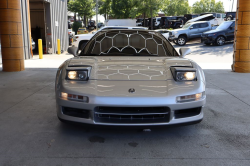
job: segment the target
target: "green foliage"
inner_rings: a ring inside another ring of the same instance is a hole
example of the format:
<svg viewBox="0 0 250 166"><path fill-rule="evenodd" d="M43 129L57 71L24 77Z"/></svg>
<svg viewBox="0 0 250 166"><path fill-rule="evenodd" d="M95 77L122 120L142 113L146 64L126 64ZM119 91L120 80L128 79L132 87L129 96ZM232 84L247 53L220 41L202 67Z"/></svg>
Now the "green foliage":
<svg viewBox="0 0 250 166"><path fill-rule="evenodd" d="M112 10L113 15L118 19L129 18L130 16L130 12L133 8L134 7L136 6L135 0L112 0L111 8Z"/></svg>
<svg viewBox="0 0 250 166"><path fill-rule="evenodd" d="M192 13L191 8L189 5L188 0L164 0L164 5L162 9L163 12L168 16L178 16L186 14L190 14Z"/></svg>
<svg viewBox="0 0 250 166"><path fill-rule="evenodd" d="M98 3L99 9L99 14L104 15L105 19L108 19L108 17L111 13L111 0L99 0L99 5Z"/></svg>
<svg viewBox="0 0 250 166"><path fill-rule="evenodd" d="M83 26L82 25L80 22L74 22L72 26L72 28L75 33L76 35L78 30L78 29Z"/></svg>
<svg viewBox="0 0 250 166"><path fill-rule="evenodd" d="M153 16L157 15L157 14L163 5L163 0L134 0L134 2L135 6L131 9L130 13L130 17L134 18L135 17L139 17L137 16L143 15L145 14L146 16L151 17L151 11Z"/></svg>
<svg viewBox="0 0 250 166"><path fill-rule="evenodd" d="M92 0L70 0L68 4L68 10L72 12L78 13L78 15L90 18L94 15L95 15L94 9L95 7L95 2ZM86 26L86 23L85 24Z"/></svg>
<svg viewBox="0 0 250 166"><path fill-rule="evenodd" d="M222 3L221 1L216 3L215 0L201 0L199 1L198 1L194 3L192 8L193 12L194 13L198 13L211 12L224 13L223 1Z"/></svg>

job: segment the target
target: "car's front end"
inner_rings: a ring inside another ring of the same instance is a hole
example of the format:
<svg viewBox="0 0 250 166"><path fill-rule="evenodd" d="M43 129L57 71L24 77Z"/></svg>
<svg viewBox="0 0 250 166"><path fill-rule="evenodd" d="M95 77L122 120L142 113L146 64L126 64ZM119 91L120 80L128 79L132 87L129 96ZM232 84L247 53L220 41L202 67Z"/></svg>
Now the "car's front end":
<svg viewBox="0 0 250 166"><path fill-rule="evenodd" d="M177 56L178 54L168 41L161 35L152 31L138 31L112 31L109 33L96 34L86 46L82 57L76 57L69 60L64 63L59 67L56 78L56 88L57 114L59 119L93 125L120 126L155 126L183 124L200 122L203 118L203 112L202 108L205 104L206 100L205 89L205 78L202 69L194 62ZM143 40L149 52L157 52L162 55L172 54L172 56L140 55L137 52L134 56L127 53L133 50L133 40L143 44ZM120 46L126 46L127 37L130 37L129 44L131 48L123 48L124 53L116 53L111 49ZM105 48L108 44L114 44L110 50ZM154 51L154 44L158 49ZM170 47L164 47L165 43ZM113 32L119 33L116 36Z"/></svg>
<svg viewBox="0 0 250 166"><path fill-rule="evenodd" d="M218 33L212 33L214 32L210 33L212 32L208 33L203 33L201 36L201 43L208 44L212 44L216 42L216 38L218 37Z"/></svg>

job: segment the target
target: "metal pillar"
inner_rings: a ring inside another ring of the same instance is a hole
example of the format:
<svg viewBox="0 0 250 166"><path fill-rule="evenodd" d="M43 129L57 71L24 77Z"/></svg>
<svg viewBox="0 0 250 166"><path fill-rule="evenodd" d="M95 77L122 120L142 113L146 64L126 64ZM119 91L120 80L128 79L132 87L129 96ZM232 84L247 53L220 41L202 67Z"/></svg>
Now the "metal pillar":
<svg viewBox="0 0 250 166"><path fill-rule="evenodd" d="M11 72L16 71L23 71L24 69L24 60L23 39L22 25L21 14L21 7L20 0L0 0L0 7L1 5L0 14L0 33L1 37L2 57L2 61L3 71Z"/></svg>
<svg viewBox="0 0 250 166"><path fill-rule="evenodd" d="M237 11L237 15L235 33L234 53L234 61L232 66L232 70L236 72L243 73L250 73L250 0L238 0Z"/></svg>

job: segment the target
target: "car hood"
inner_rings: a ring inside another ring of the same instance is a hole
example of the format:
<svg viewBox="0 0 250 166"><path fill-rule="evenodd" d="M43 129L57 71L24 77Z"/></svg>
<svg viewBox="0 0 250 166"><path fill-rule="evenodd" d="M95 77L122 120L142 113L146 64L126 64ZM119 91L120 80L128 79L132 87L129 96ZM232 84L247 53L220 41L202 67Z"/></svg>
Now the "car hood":
<svg viewBox="0 0 250 166"><path fill-rule="evenodd" d="M168 78L167 72L168 72L170 66L179 66L192 67L192 63L187 59L176 57L118 57L120 56L112 57L107 57L97 56L89 57L91 56L81 57L72 58L68 63L67 68L75 68L79 69L87 66L91 66L90 80L139 80L137 81L146 80L167 80Z"/></svg>
<svg viewBox="0 0 250 166"><path fill-rule="evenodd" d="M215 29L213 30L211 30L203 33L203 34L207 34L216 33L227 31L228 30Z"/></svg>

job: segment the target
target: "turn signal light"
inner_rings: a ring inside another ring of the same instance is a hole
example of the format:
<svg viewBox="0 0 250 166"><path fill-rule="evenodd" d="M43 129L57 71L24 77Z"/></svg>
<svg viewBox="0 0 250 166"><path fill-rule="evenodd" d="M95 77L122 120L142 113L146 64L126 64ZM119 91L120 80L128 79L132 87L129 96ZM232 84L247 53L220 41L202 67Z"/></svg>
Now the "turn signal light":
<svg viewBox="0 0 250 166"><path fill-rule="evenodd" d="M65 100L72 100L82 102L88 103L89 100L87 96L83 96L79 95L70 94L62 92L61 91L60 97Z"/></svg>

